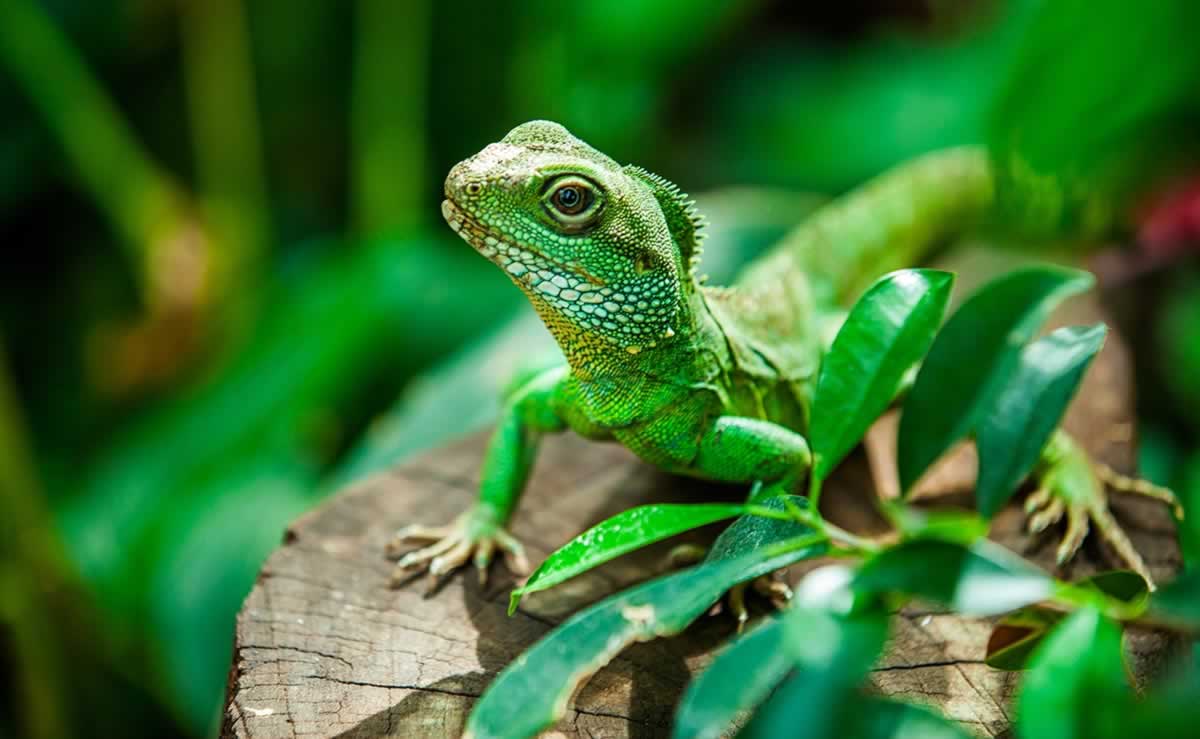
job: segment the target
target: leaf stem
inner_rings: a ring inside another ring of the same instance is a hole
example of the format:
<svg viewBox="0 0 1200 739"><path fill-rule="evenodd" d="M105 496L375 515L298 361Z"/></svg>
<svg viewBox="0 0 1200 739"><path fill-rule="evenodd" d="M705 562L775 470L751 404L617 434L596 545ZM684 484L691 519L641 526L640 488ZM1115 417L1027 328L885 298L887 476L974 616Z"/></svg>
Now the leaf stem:
<svg viewBox="0 0 1200 739"><path fill-rule="evenodd" d="M427 0L410 0L400 3L389 0L358 0L355 17L356 35L351 92L352 193L355 230L365 236L392 236L421 226L427 209L427 156L426 103L431 31L432 4Z"/></svg>
<svg viewBox="0 0 1200 739"><path fill-rule="evenodd" d="M795 520L809 526L822 534L832 542L836 542L863 555L877 552L880 548L878 544L870 540L847 531L823 518L815 507L806 510L799 507L789 499L785 499L785 504Z"/></svg>
<svg viewBox="0 0 1200 739"><path fill-rule="evenodd" d="M751 504L746 507L745 512L748 514L770 519L788 521L797 520L795 515L788 512L775 510L764 506Z"/></svg>
<svg viewBox="0 0 1200 739"><path fill-rule="evenodd" d="M54 623L46 618L56 595L61 598L67 579L63 553L54 535L49 513L42 495L32 448L27 436L15 388L10 378L4 344L0 339L0 489L6 492L0 496L0 631L7 631L16 678L12 688L19 695L24 709L24 729L31 735L53 736L70 734L69 705L66 675L70 674Z"/></svg>
<svg viewBox="0 0 1200 739"><path fill-rule="evenodd" d="M244 0L209 0L198 3L184 3L180 6L182 62L188 100L188 114L205 218L211 222L222 246L214 256L220 273L218 283L226 294L236 294L238 285L254 285L254 276L262 271L270 237L268 194Z"/></svg>
<svg viewBox="0 0 1200 739"><path fill-rule="evenodd" d="M1144 598L1128 603L1087 588L1080 587L1072 583L1058 582L1056 592L1047 605L1053 608L1060 607L1068 611L1093 605L1107 617L1120 622L1138 622L1145 615L1148 600Z"/></svg>
<svg viewBox="0 0 1200 739"><path fill-rule="evenodd" d="M815 468L810 470L808 497L811 507L815 511L819 511L819 506L820 498L823 486L823 481L816 473Z"/></svg>
<svg viewBox="0 0 1200 739"><path fill-rule="evenodd" d="M825 533L831 540L840 541L846 546L863 554L872 554L880 551L880 545L869 539L854 534L841 528L817 515L815 518Z"/></svg>
<svg viewBox="0 0 1200 739"><path fill-rule="evenodd" d="M767 547L764 551L764 560L774 557L828 541L828 537L822 532L816 531L810 533L787 539Z"/></svg>
<svg viewBox="0 0 1200 739"><path fill-rule="evenodd" d="M1052 597L1038 604L1040 608L1068 614L1082 608L1093 607L1100 611L1105 617L1123 624L1168 631L1193 637L1200 637L1200 630L1159 616L1148 609L1149 599L1142 597L1132 602L1126 602L1096 591L1070 583L1056 581L1057 590Z"/></svg>
<svg viewBox="0 0 1200 739"><path fill-rule="evenodd" d="M0 62L52 130L84 188L123 238L128 260L138 270L144 294L153 295L149 266L161 247L183 231L189 221L189 203L183 192L150 156L67 35L60 30L39 3L28 0L13 0L0 4Z"/></svg>

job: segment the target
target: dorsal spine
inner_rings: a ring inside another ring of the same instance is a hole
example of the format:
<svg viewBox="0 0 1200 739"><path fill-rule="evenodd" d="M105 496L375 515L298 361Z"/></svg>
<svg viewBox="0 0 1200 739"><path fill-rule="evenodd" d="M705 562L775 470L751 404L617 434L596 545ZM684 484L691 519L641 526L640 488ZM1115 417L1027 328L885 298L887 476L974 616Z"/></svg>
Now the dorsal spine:
<svg viewBox="0 0 1200 739"><path fill-rule="evenodd" d="M663 211L669 229L673 238L680 249L683 260L688 266L689 274L694 278L702 253L703 229L706 223L705 219L696 207L696 203L674 183L661 176L636 165L629 165L624 168L626 172L644 182L651 190Z"/></svg>

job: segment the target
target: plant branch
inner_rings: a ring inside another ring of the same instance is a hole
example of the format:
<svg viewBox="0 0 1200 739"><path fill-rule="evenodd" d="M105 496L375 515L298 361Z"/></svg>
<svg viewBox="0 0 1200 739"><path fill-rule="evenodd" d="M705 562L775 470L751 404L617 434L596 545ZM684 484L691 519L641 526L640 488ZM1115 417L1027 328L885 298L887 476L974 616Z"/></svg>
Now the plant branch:
<svg viewBox="0 0 1200 739"><path fill-rule="evenodd" d="M212 224L222 246L215 255L216 282L226 294L237 294L237 283L252 284L254 275L260 271L270 239L269 206L245 12L241 0L209 0L181 4L181 36L191 132L205 215Z"/></svg>
<svg viewBox="0 0 1200 739"><path fill-rule="evenodd" d="M141 279L144 296L151 303L155 298L153 268L158 247L166 245L178 232L180 223L189 221L186 197L146 153L121 115L88 68L83 57L40 7L29 0L8 0L0 4L0 63L4 64L56 136L81 183L122 238L130 261Z"/></svg>
<svg viewBox="0 0 1200 739"><path fill-rule="evenodd" d="M847 531L827 520L814 508L807 510L800 508L788 498L785 502L789 511L796 520L822 533L831 541L864 555L877 552L880 548L878 544L870 540Z"/></svg>
<svg viewBox="0 0 1200 739"><path fill-rule="evenodd" d="M17 666L14 674L21 699L17 705L24 706L25 730L29 736L47 737L68 735L68 710L63 678L64 663L47 618L45 598L63 581L64 557L52 533L49 514L44 507L30 446L27 440L14 388L10 380L4 348L0 342L0 553L0 624L9 628Z"/></svg>
<svg viewBox="0 0 1200 739"><path fill-rule="evenodd" d="M356 37L352 92L353 182L353 211L359 233L369 236L389 234L419 226L427 209L425 203L427 176L425 103L432 9L428 0L397 2L390 0L359 0L357 4Z"/></svg>

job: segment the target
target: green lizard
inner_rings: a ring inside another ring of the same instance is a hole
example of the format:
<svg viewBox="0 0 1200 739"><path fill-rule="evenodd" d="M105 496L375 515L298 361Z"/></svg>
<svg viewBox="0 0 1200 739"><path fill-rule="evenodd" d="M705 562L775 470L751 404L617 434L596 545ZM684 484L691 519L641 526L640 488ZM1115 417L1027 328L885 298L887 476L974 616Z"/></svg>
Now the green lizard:
<svg viewBox="0 0 1200 739"><path fill-rule="evenodd" d="M677 186L636 166L622 166L552 122L533 120L453 168L446 179L442 212L450 227L520 286L562 349L568 363L521 378L508 398L485 455L478 502L448 526L403 528L387 548L394 557L412 539L436 542L399 559L396 577L423 566L438 578L473 560L483 579L493 555L500 550L515 571L529 569L522 547L505 529L525 484L542 434L569 429L589 439L618 441L646 461L673 473L754 486L759 498L790 491L805 475L811 459L805 437L810 401L821 358L849 305L876 276L918 263L934 247L974 225L993 205L993 178L986 153L969 147L929 154L884 175L821 210L767 254L747 267L731 288L706 288L696 276L703 220ZM1175 502L1168 491L1124 478L1094 463L1060 430L1033 474L1039 490L1029 498L1030 528L1041 529L1067 515L1067 530L1057 554L1061 562L1076 553L1092 522L1123 559L1149 580L1145 564L1109 512L1103 483Z"/></svg>

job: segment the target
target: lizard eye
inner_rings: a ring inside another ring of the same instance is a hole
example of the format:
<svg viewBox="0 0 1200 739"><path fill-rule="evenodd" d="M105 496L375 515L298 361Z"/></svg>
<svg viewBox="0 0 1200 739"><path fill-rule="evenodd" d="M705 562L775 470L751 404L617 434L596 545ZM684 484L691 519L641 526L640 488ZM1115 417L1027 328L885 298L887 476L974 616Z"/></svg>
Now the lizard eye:
<svg viewBox="0 0 1200 739"><path fill-rule="evenodd" d="M590 224L599 213L601 201L594 184L578 176L567 175L552 182L545 198L545 204L548 212L557 221L568 228L579 229Z"/></svg>
<svg viewBox="0 0 1200 739"><path fill-rule="evenodd" d="M563 185L558 188L552 196L552 200L557 208L565 214L574 215L580 212L587 204L585 191L581 188L575 185Z"/></svg>

